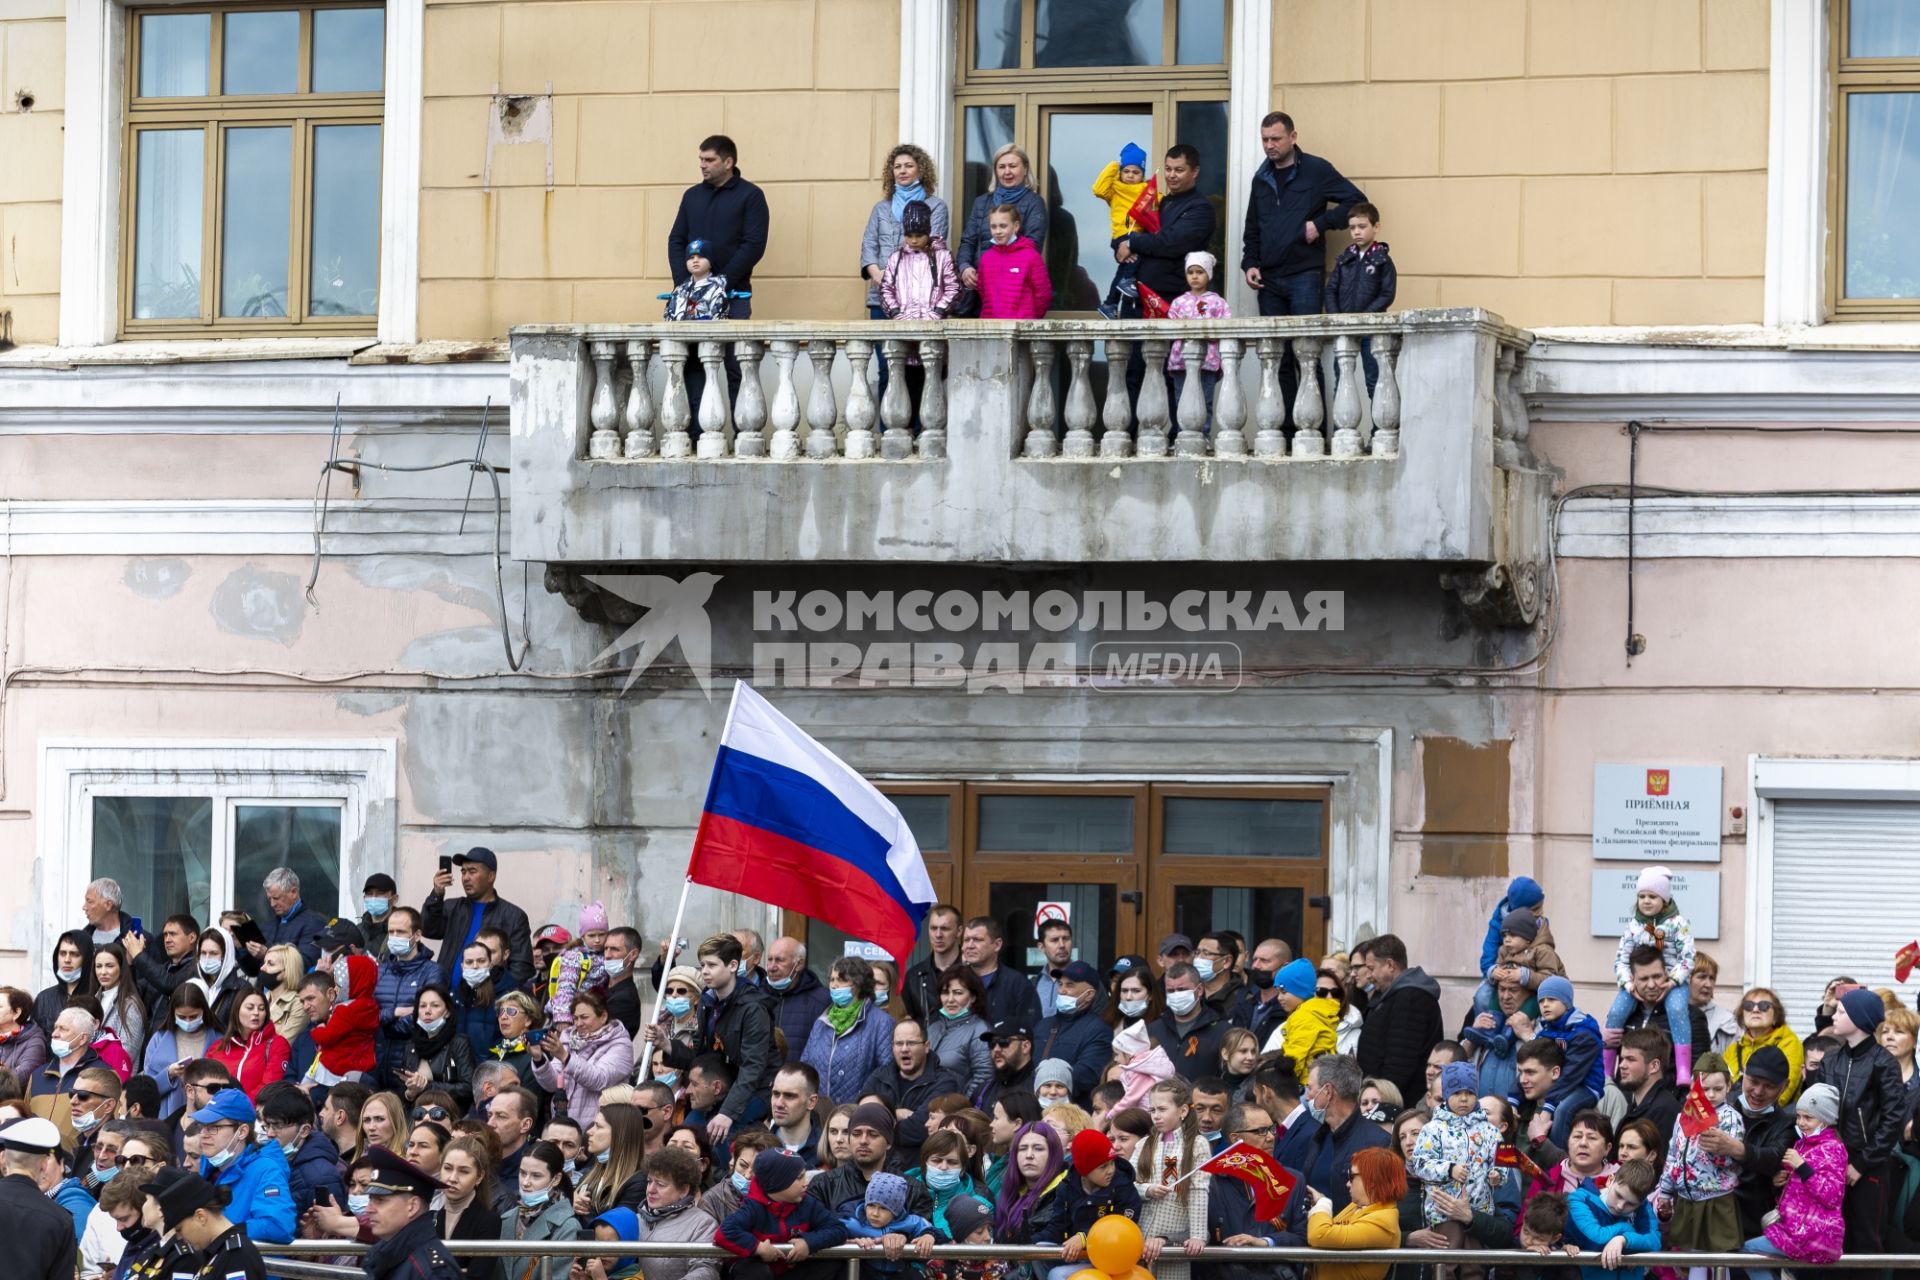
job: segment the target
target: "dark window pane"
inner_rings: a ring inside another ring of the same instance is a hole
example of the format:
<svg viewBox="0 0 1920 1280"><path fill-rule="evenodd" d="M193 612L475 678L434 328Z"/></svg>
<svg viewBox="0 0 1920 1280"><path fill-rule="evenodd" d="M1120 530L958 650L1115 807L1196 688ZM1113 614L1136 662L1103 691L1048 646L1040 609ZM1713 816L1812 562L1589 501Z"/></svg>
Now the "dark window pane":
<svg viewBox="0 0 1920 1280"><path fill-rule="evenodd" d="M336 806L253 804L235 806L233 905L263 920L271 916L262 885L268 873L279 867L289 867L299 878L304 907L326 918L341 910L340 890L342 809Z"/></svg>
<svg viewBox="0 0 1920 1280"><path fill-rule="evenodd" d="M290 11L229 13L224 17L223 94L232 95L289 94L298 91L299 13Z"/></svg>
<svg viewBox="0 0 1920 1280"><path fill-rule="evenodd" d="M312 44L311 91L316 93L377 92L383 87L384 53L384 10L376 8L315 10L312 22Z"/></svg>
<svg viewBox="0 0 1920 1280"><path fill-rule="evenodd" d="M1849 7L1848 56L1869 58L1920 57L1920 7L1911 0L1851 0Z"/></svg>
<svg viewBox="0 0 1920 1280"><path fill-rule="evenodd" d="M1035 66L1042 67L1154 66L1162 64L1162 30L1165 0L1037 0L1035 24Z"/></svg>
<svg viewBox="0 0 1920 1280"><path fill-rule="evenodd" d="M1116 956L1114 948L1117 893L1115 886L1105 885L994 882L990 885L988 915L1000 923L1005 936L1000 962L1030 974L1039 973L1044 959L1038 948L1034 926L1035 912L1042 902L1068 902L1076 957L1087 961L1103 972Z"/></svg>
<svg viewBox="0 0 1920 1280"><path fill-rule="evenodd" d="M1227 106L1226 101L1184 101L1176 104L1175 121L1176 141L1191 144L1199 150L1202 163L1197 189L1214 206L1215 232L1209 248L1219 264L1213 282L1214 291L1225 295L1223 273L1230 268L1224 240L1227 223L1226 186L1228 145Z"/></svg>
<svg viewBox="0 0 1920 1280"><path fill-rule="evenodd" d="M945 795L917 794L901 794L887 796L900 810L922 851L946 851L949 844L950 816L950 798Z"/></svg>
<svg viewBox="0 0 1920 1280"><path fill-rule="evenodd" d="M966 142L961 204L953 211L961 229L974 201L993 186L992 157L999 147L1013 141L1014 107L1008 106L968 107L965 114ZM955 230L954 248L958 246L959 229Z"/></svg>
<svg viewBox="0 0 1920 1280"><path fill-rule="evenodd" d="M1116 267L1111 247L1110 206L1094 194L1087 175L1097 175L1131 141L1153 153L1152 110L1145 108L1131 111L1093 112L1054 112L1048 119L1048 168L1044 185L1050 207L1045 255L1055 294L1053 311L1091 311L1106 292Z"/></svg>
<svg viewBox="0 0 1920 1280"><path fill-rule="evenodd" d="M887 954L875 944L856 938L820 921L809 918L804 939L807 950L807 966L824 985L833 961L845 954L858 954L869 960L885 959ZM912 952L902 966L901 971L927 957L931 953L923 928ZM906 1016L901 1006L889 1003L888 1008L897 1018ZM798 1051L790 1048L789 1057L797 1056ZM850 952L849 943L855 944Z"/></svg>
<svg viewBox="0 0 1920 1280"><path fill-rule="evenodd" d="M138 95L142 97L198 97L208 94L211 30L211 14L146 14L140 19L140 58Z"/></svg>
<svg viewBox="0 0 1920 1280"><path fill-rule="evenodd" d="M1176 61L1185 65L1216 65L1225 63L1225 0L1179 0L1177 28Z"/></svg>
<svg viewBox="0 0 1920 1280"><path fill-rule="evenodd" d="M212 800L206 797L146 796L106 797L93 798L92 878L111 878L120 884L128 915L140 915L149 935L156 937L166 915L186 913L202 924L210 923Z"/></svg>
<svg viewBox="0 0 1920 1280"><path fill-rule="evenodd" d="M986 795L979 797L979 849L984 852L1032 852L1087 853L1131 852L1134 848L1133 799L1127 796L1076 795Z"/></svg>
<svg viewBox="0 0 1920 1280"><path fill-rule="evenodd" d="M1920 205L1920 93L1854 93L1847 97L1848 112L1845 295L1851 299L1898 299L1920 297L1920 241L1912 233L1911 213Z"/></svg>
<svg viewBox="0 0 1920 1280"><path fill-rule="evenodd" d="M377 313L379 256L381 129L379 125L321 126L313 130L313 220L311 230L311 314L317 316L371 316Z"/></svg>
<svg viewBox="0 0 1920 1280"><path fill-rule="evenodd" d="M1319 859L1321 852L1323 803L1319 801L1251 798L1166 797L1163 812L1163 851L1168 854Z"/></svg>
<svg viewBox="0 0 1920 1280"><path fill-rule="evenodd" d="M137 136L137 185L134 236L133 316L137 319L199 319L201 311L203 177L205 165L205 138L201 129L141 130Z"/></svg>
<svg viewBox="0 0 1920 1280"><path fill-rule="evenodd" d="M281 317L286 315L290 228L291 130L287 128L238 128L226 132L222 244L221 315L225 317Z"/></svg>
<svg viewBox="0 0 1920 1280"><path fill-rule="evenodd" d="M1196 939L1208 932L1237 929L1252 945L1271 936L1286 941L1297 956L1303 953L1305 894L1300 888L1219 888L1208 886L1177 885L1174 890L1174 929Z"/></svg>
<svg viewBox="0 0 1920 1280"><path fill-rule="evenodd" d="M1013 69L1019 66L1021 43L1021 0L975 0L975 68L984 70Z"/></svg>

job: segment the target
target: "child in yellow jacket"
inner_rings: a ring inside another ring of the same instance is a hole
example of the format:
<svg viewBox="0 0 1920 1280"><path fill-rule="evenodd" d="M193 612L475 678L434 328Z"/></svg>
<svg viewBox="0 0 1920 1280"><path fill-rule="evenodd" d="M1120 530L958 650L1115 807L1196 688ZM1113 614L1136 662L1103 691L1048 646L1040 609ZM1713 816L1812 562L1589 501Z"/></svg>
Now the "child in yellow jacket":
<svg viewBox="0 0 1920 1280"><path fill-rule="evenodd" d="M1263 1048L1263 1052L1283 1051L1292 1062L1299 1082L1305 1088L1311 1063L1319 1057L1336 1052L1340 1006L1336 1000L1316 995L1320 975L1311 961L1296 958L1275 975L1275 984L1279 989L1278 1000L1287 1016L1280 1026L1273 1031Z"/></svg>
<svg viewBox="0 0 1920 1280"><path fill-rule="evenodd" d="M1149 184L1146 172L1146 151L1135 143L1129 142L1122 148L1118 160L1109 162L1092 185L1092 194L1108 203L1110 211L1110 245L1116 245L1124 237L1137 230L1158 231L1157 214L1144 219L1134 215L1134 207ZM1137 262L1130 260L1119 265L1101 310L1108 318L1117 318L1123 299L1137 299Z"/></svg>

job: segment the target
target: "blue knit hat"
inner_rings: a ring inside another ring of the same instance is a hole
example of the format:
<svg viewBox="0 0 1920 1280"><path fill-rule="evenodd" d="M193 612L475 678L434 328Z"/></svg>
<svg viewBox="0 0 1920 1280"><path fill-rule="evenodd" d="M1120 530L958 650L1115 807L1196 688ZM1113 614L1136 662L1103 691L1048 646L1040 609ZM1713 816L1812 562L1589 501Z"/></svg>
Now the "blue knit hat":
<svg viewBox="0 0 1920 1280"><path fill-rule="evenodd" d="M1511 881L1506 895L1507 907L1512 908L1536 909L1544 900L1544 889L1534 880L1525 876L1518 876Z"/></svg>
<svg viewBox="0 0 1920 1280"><path fill-rule="evenodd" d="M1147 156L1143 148L1133 142L1129 142L1123 146L1118 157L1121 167L1135 166L1145 169Z"/></svg>
<svg viewBox="0 0 1920 1280"><path fill-rule="evenodd" d="M1885 1018L1885 1007L1882 999L1867 988L1859 987L1848 991L1839 998L1839 1002L1856 1028L1871 1036Z"/></svg>
<svg viewBox="0 0 1920 1280"><path fill-rule="evenodd" d="M897 1219L905 1215L908 1195L908 1185L900 1175L882 1172L874 1175L868 1185L865 1200L867 1207L877 1206L887 1209Z"/></svg>
<svg viewBox="0 0 1920 1280"><path fill-rule="evenodd" d="M1303 958L1293 960L1276 973L1274 982L1275 986L1298 999L1304 1000L1312 997L1316 986L1317 972L1311 961Z"/></svg>
<svg viewBox="0 0 1920 1280"><path fill-rule="evenodd" d="M1459 1092L1470 1092L1479 1095L1479 1084L1477 1071L1472 1064L1462 1061L1446 1063L1442 1068L1441 1077L1441 1097L1445 1099Z"/></svg>
<svg viewBox="0 0 1920 1280"><path fill-rule="evenodd" d="M1561 1002L1570 1010L1575 1007L1575 995L1573 986L1568 979L1556 975L1543 980L1537 990L1537 997L1543 999L1553 999Z"/></svg>

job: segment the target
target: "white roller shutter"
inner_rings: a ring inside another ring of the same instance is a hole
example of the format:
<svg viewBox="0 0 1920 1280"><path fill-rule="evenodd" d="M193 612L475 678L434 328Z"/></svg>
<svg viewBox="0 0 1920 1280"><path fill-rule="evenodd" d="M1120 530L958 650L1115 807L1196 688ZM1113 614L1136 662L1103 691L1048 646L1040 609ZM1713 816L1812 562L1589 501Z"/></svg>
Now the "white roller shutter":
<svg viewBox="0 0 1920 1280"><path fill-rule="evenodd" d="M1759 926L1771 929L1773 986L1785 1002L1792 1027L1803 1036L1811 1034L1817 1005L1828 980L1843 973L1875 988L1893 986L1894 953L1920 933L1920 803L1884 801L1779 800L1773 806L1772 877L1773 919Z"/></svg>

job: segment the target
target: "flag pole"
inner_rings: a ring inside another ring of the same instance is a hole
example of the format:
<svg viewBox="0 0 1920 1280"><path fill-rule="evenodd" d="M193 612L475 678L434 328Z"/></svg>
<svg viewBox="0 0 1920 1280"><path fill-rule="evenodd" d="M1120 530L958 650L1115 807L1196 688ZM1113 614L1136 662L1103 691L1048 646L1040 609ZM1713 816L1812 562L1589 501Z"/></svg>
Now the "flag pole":
<svg viewBox="0 0 1920 1280"><path fill-rule="evenodd" d="M668 946L663 963L661 981L657 989L647 1027L658 1025L664 999L664 986L678 953L679 934L693 881L688 876L683 882L683 887L671 931L667 936ZM649 1041L644 1047L637 1075L643 1084L650 1079L650 1070L654 1047Z"/></svg>

